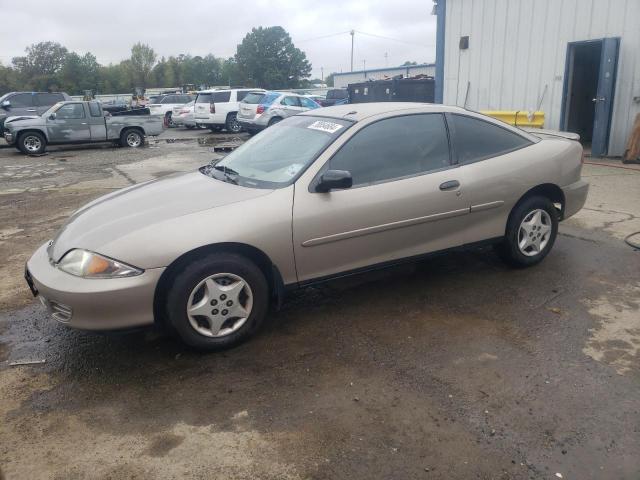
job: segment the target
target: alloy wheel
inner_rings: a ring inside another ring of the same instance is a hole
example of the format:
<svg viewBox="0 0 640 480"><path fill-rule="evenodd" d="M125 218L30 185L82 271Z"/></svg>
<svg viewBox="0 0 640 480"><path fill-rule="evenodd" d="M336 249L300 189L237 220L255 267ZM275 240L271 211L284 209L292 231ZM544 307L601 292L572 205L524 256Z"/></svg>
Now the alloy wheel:
<svg viewBox="0 0 640 480"><path fill-rule="evenodd" d="M24 146L27 151L33 153L37 153L40 149L42 147L42 143L41 139L36 136L32 135L27 135L23 141Z"/></svg>
<svg viewBox="0 0 640 480"><path fill-rule="evenodd" d="M525 215L520 225L518 233L518 246L521 253L530 257L540 254L545 248L549 242L551 236L552 224L551 218L548 212L542 209L536 209Z"/></svg>
<svg viewBox="0 0 640 480"><path fill-rule="evenodd" d="M218 273L201 280L192 291L187 302L187 315L192 328L202 335L209 337L222 337L232 334L242 327L250 315L253 307L253 293L248 283L240 276L230 273Z"/></svg>
<svg viewBox="0 0 640 480"><path fill-rule="evenodd" d="M135 132L129 132L126 137L126 141L128 146L133 148L138 147L141 145L142 139L139 133Z"/></svg>

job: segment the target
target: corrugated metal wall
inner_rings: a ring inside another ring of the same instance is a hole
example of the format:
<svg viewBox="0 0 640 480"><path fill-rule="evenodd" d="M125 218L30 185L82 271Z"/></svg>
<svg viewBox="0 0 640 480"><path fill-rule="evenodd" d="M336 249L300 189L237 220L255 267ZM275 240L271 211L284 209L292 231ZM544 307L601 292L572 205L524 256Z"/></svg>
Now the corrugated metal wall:
<svg viewBox="0 0 640 480"><path fill-rule="evenodd" d="M407 73L411 76L422 74L433 76L435 73L435 65L418 65L420 66L398 67L393 67L385 69L375 69L367 71L358 71L334 74L334 88L341 88L346 87L352 83L359 83L370 80L374 80L388 78L401 74L407 77Z"/></svg>
<svg viewBox="0 0 640 480"><path fill-rule="evenodd" d="M640 0L447 0L445 37L444 88L444 103L464 105L469 81L467 107L476 110L535 110L542 98L540 109L546 112L546 128L559 129L567 46L568 42L620 36L621 42L608 155L621 155L635 115L640 112L640 103L634 102L633 97L640 96ZM469 35L469 50L459 50L459 38Z"/></svg>

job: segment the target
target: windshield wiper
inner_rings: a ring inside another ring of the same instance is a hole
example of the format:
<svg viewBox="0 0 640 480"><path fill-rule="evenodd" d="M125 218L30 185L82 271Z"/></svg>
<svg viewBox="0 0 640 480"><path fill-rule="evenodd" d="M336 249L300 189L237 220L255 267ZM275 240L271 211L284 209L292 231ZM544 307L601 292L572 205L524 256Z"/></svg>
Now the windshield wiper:
<svg viewBox="0 0 640 480"><path fill-rule="evenodd" d="M214 169L222 172L226 180L230 183L232 183L237 185L237 177L240 175L236 171L228 167L221 165L214 165L213 167Z"/></svg>

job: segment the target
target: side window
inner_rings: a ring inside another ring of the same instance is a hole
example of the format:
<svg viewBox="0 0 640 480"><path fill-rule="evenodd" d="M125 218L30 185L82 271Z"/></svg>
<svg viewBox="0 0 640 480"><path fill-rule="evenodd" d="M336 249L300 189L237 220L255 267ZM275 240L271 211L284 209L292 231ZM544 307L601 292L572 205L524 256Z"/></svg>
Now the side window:
<svg viewBox="0 0 640 480"><path fill-rule="evenodd" d="M102 115L99 104L96 102L89 102L89 107L90 113L92 117L101 117Z"/></svg>
<svg viewBox="0 0 640 480"><path fill-rule="evenodd" d="M17 94L12 96L8 98L11 104L11 108L18 108L33 107L34 105L33 95L30 93L24 93L22 94Z"/></svg>
<svg viewBox="0 0 640 480"><path fill-rule="evenodd" d="M347 170L352 174L354 186L376 183L416 175L449 166L450 160L448 138L443 114L420 114L396 117L378 121L364 128L353 136L330 160L330 169Z"/></svg>
<svg viewBox="0 0 640 480"><path fill-rule="evenodd" d="M80 103L71 103L61 106L56 112L56 119L80 119L85 118L85 115L83 105Z"/></svg>
<svg viewBox="0 0 640 480"><path fill-rule="evenodd" d="M286 96L281 102L281 104L289 106L300 106L299 100L298 97L288 96Z"/></svg>
<svg viewBox="0 0 640 480"><path fill-rule="evenodd" d="M453 144L460 164L466 164L501 155L531 145L530 141L517 134L499 126L479 119L463 115L451 114L451 119L453 134Z"/></svg>
<svg viewBox="0 0 640 480"><path fill-rule="evenodd" d="M224 92L213 92L212 96L213 98L212 99L213 103L226 103L230 101L231 93L230 91L225 91L227 92L222 91Z"/></svg>
<svg viewBox="0 0 640 480"><path fill-rule="evenodd" d="M38 106L50 107L56 103L64 100L63 95L56 93L38 93L36 99Z"/></svg>

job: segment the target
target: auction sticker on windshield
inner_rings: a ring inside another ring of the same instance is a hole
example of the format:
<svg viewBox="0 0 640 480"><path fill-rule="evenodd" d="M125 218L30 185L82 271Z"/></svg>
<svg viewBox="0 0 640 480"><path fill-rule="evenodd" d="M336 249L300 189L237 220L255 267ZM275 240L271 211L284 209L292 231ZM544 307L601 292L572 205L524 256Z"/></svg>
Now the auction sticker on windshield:
<svg viewBox="0 0 640 480"><path fill-rule="evenodd" d="M306 128L322 131L333 134L344 126L333 122L325 121L316 121L310 125Z"/></svg>

